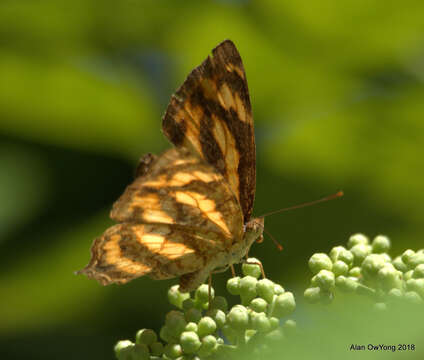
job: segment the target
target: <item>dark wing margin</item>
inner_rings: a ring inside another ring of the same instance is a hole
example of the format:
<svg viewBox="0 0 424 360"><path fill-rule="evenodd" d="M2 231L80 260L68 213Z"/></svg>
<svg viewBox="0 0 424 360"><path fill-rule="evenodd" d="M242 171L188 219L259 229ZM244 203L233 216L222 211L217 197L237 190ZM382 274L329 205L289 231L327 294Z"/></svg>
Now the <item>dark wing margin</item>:
<svg viewBox="0 0 424 360"><path fill-rule="evenodd" d="M183 84L172 97L163 119L163 130L168 139L177 147L186 147L217 169L225 178L240 203L243 213L244 223L248 222L252 213L256 182L256 159L253 120L247 82L243 65L240 55L233 42L226 40L213 49L212 54L199 66L191 72Z"/></svg>

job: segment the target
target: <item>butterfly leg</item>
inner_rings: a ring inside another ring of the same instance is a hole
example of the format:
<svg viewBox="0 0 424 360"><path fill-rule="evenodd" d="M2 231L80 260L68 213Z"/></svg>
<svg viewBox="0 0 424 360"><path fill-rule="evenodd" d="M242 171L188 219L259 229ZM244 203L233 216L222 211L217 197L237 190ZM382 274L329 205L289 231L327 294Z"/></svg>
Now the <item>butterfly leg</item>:
<svg viewBox="0 0 424 360"><path fill-rule="evenodd" d="M213 274L224 272L229 268L231 269L232 277L235 277L236 275L236 274L233 264L220 268L216 268L212 273Z"/></svg>
<svg viewBox="0 0 424 360"><path fill-rule="evenodd" d="M258 265L260 268L262 276L265 280L266 277L265 272L263 266L261 262L256 262L248 261L248 259L246 259L245 258L244 263L251 265Z"/></svg>
<svg viewBox="0 0 424 360"><path fill-rule="evenodd" d="M211 307L212 297L211 293L212 281L212 272L209 276L208 283L208 308L210 311Z"/></svg>
<svg viewBox="0 0 424 360"><path fill-rule="evenodd" d="M236 277L235 269L234 268L233 264L230 265L232 276L233 278Z"/></svg>

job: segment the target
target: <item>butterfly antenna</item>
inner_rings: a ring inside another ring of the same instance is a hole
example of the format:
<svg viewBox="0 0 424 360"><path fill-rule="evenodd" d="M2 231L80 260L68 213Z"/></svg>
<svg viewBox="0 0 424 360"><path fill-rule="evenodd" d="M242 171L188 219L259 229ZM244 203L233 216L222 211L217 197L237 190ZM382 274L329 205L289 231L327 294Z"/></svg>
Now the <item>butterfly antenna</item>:
<svg viewBox="0 0 424 360"><path fill-rule="evenodd" d="M289 207L269 212L260 216L257 217L261 218L264 217L278 213L296 209L305 207L313 205L335 199L343 196L344 195L343 191L338 191L337 193L324 197L320 199L304 203Z"/></svg>
<svg viewBox="0 0 424 360"><path fill-rule="evenodd" d="M271 239L277 247L279 251L281 251L283 250L283 246L279 243L269 231L267 231L263 225L255 221L256 224L260 226L263 230Z"/></svg>
<svg viewBox="0 0 424 360"><path fill-rule="evenodd" d="M283 246L276 240L270 232L265 229L265 227L263 227L264 232L268 235L277 247L279 251L282 251L283 250Z"/></svg>

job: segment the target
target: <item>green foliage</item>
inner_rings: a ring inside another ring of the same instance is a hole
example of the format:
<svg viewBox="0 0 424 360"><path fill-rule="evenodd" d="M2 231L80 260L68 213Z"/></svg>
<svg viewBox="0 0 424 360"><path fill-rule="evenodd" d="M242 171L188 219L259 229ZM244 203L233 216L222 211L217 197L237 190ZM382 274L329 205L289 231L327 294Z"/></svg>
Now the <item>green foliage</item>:
<svg viewBox="0 0 424 360"><path fill-rule="evenodd" d="M259 214L315 198L342 187L347 196L341 201L283 217L267 217L266 228L270 233L281 235L287 251L277 256L268 242L252 247L251 255L257 254L266 265L268 277L301 288L305 269L303 261L318 249L328 249L354 227L369 232L379 228L408 243L396 242L392 253L423 247L422 207L424 203L422 153L424 126L422 29L424 2L334 1L192 1L113 1L75 0L71 2L52 0L30 1L0 0L0 247L0 293L3 304L0 308L0 347L13 358L67 360L81 357L105 359L104 342L93 340L88 348L86 339L106 339L130 332L140 322L159 329L162 320L151 309L151 303L162 313L168 306L165 295L173 280L156 282L141 278L123 286L102 287L72 273L88 263L90 242L113 223L107 218L111 206L131 179L139 157L146 152L158 153L169 146L160 129L161 117L171 96L195 65L199 64L217 43L228 37L238 45L246 70L255 124L258 176L255 213ZM419 279L420 270L394 257L392 265L403 274L404 280ZM334 265L335 276L358 278L361 268L354 264L345 275L343 265ZM31 346L16 346L31 339ZM194 297L184 305L194 307ZM219 276L215 288L221 292ZM75 333L85 334L76 340Z"/></svg>

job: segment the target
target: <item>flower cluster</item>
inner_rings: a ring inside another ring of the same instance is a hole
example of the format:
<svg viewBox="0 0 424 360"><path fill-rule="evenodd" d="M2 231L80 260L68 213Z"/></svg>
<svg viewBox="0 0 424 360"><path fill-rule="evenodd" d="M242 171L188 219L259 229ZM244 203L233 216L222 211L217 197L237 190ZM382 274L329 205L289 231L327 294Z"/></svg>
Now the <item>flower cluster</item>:
<svg viewBox="0 0 424 360"><path fill-rule="evenodd" d="M415 303L423 303L424 297L424 249L416 251L406 250L403 254L392 259L388 253L391 246L390 240L386 236L380 235L375 237L371 242L364 234L355 234L350 237L347 244L347 248L340 246L333 247L328 255L324 253L316 253L309 260L309 267L313 274L310 287L304 291L304 298L311 303L323 302L327 303L332 301L337 292L353 293L370 296L375 302L375 308L386 309L387 305L402 299Z"/></svg>
<svg viewBox="0 0 424 360"><path fill-rule="evenodd" d="M158 341L158 336L153 330L145 329L138 331L134 343L128 340L119 341L114 348L118 360L183 359L199 359L212 358L219 356L226 358L234 352L252 345L252 351L263 351L266 347L268 342L278 341L295 332L296 324L293 320L281 320L293 312L296 306L293 294L285 291L283 287L265 278L259 279L261 275L261 270L258 259L250 258L242 266L243 277L234 277L229 279L227 283L227 289L230 294L240 296L240 302L230 309L225 297L215 295L214 289L204 284L197 289L192 297L187 293L180 293L177 286L171 287L168 292L168 298L170 303L180 309L170 311L166 316L164 326L160 329L159 337L163 342Z"/></svg>

